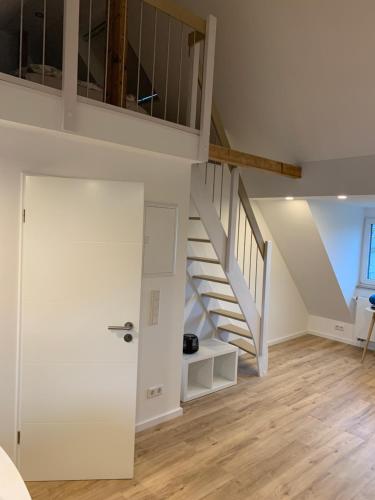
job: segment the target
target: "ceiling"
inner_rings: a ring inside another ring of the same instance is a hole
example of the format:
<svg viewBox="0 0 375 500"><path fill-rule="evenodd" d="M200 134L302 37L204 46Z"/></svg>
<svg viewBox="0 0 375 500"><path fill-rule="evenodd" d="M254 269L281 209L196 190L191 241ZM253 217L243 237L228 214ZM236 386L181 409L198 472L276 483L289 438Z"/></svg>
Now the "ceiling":
<svg viewBox="0 0 375 500"><path fill-rule="evenodd" d="M371 209L375 208L375 196L365 195L363 196L350 196L345 200L340 200L335 196L324 196L302 197L296 197L295 200L312 201L318 201L329 202L334 204L338 206L346 206L350 205L365 209L367 208ZM252 198L257 201L264 201L281 200L284 198Z"/></svg>
<svg viewBox="0 0 375 500"><path fill-rule="evenodd" d="M371 208L369 209L375 208L375 196L348 196L347 200L338 200L337 197L320 197L306 198L306 200L326 201L330 201L332 203L337 204L337 206L345 205L352 205L356 206L360 208Z"/></svg>
<svg viewBox="0 0 375 500"><path fill-rule="evenodd" d="M363 156L375 154L375 64L374 60L375 34L374 26L375 2L371 0L221 0L177 0L196 13L204 16L211 13L218 17L218 26L214 96L233 147L249 152L291 162L299 162Z"/></svg>

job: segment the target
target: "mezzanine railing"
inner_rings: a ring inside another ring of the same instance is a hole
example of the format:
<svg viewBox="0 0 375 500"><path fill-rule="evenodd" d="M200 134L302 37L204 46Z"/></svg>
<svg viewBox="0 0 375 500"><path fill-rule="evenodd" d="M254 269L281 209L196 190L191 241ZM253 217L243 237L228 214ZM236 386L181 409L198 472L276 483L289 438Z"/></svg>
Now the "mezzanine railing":
<svg viewBox="0 0 375 500"><path fill-rule="evenodd" d="M200 130L204 128L201 115L209 108L212 97L212 82L215 27L209 36L209 23L169 0L13 0L0 7L0 79L10 75L13 82L49 87L70 95L68 100L72 101L72 85L76 88L75 97L80 97L139 113L145 116ZM198 83L198 79L201 74L207 76L202 87Z"/></svg>

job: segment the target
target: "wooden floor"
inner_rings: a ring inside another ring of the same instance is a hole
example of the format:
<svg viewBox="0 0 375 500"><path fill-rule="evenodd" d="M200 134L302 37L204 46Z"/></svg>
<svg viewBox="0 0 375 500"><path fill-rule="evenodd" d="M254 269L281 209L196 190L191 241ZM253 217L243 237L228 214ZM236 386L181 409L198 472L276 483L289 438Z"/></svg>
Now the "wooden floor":
<svg viewBox="0 0 375 500"><path fill-rule="evenodd" d="M361 351L356 348L311 336L306 336L271 348L269 375L262 379L243 375L236 387L184 405L184 416L137 435L135 479L130 481L98 481L35 483L27 484L33 499L116 500L124 499L141 500L180 499L187 500L210 499L214 500L263 499L375 500L375 355L369 352L364 364L360 363ZM244 371L251 365L247 362Z"/></svg>

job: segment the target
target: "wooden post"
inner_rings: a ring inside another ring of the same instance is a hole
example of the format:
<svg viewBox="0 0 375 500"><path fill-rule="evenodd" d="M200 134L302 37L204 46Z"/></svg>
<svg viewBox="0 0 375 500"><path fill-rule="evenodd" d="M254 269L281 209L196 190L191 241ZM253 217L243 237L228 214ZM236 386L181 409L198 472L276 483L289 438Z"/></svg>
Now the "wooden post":
<svg viewBox="0 0 375 500"><path fill-rule="evenodd" d="M107 103L117 106L126 107L127 71L126 63L127 61L127 28L128 6L128 0L107 0L107 9L109 9L109 31L107 53L108 62L106 79L107 85L107 90L105 98Z"/></svg>
<svg viewBox="0 0 375 500"><path fill-rule="evenodd" d="M270 285L272 252L272 242L266 240L264 248L263 286L262 293L262 309L260 327L260 334L258 350L259 359L258 363L259 369L259 375L262 376L266 374L268 369L268 340L269 318Z"/></svg>
<svg viewBox="0 0 375 500"><path fill-rule="evenodd" d="M204 162L208 161L211 124L212 103L213 93L214 71L215 50L216 40L216 17L209 15L206 24L205 52L204 59L204 66L202 88L201 120L200 127L200 137L198 149L198 160Z"/></svg>
<svg viewBox="0 0 375 500"><path fill-rule="evenodd" d="M62 88L63 115L62 118L62 130L74 131L76 126L77 89L78 71L79 30L79 0L65 0L64 5L63 51L63 65Z"/></svg>
<svg viewBox="0 0 375 500"><path fill-rule="evenodd" d="M237 223L237 218L239 198L238 194L239 176L239 172L238 168L233 168L231 172L230 196L229 203L228 233L227 247L226 252L226 260L225 264L226 272L231 272L231 263L235 257L235 246Z"/></svg>

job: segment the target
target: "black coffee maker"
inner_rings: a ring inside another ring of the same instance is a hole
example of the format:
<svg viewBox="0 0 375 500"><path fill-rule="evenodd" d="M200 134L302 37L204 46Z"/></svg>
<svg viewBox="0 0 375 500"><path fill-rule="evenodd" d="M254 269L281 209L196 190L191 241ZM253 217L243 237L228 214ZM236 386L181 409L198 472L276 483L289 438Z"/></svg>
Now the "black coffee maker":
<svg viewBox="0 0 375 500"><path fill-rule="evenodd" d="M183 346L183 350L184 354L192 354L198 351L199 349L199 340L197 336L197 335L190 333L186 333L185 335L184 333Z"/></svg>

